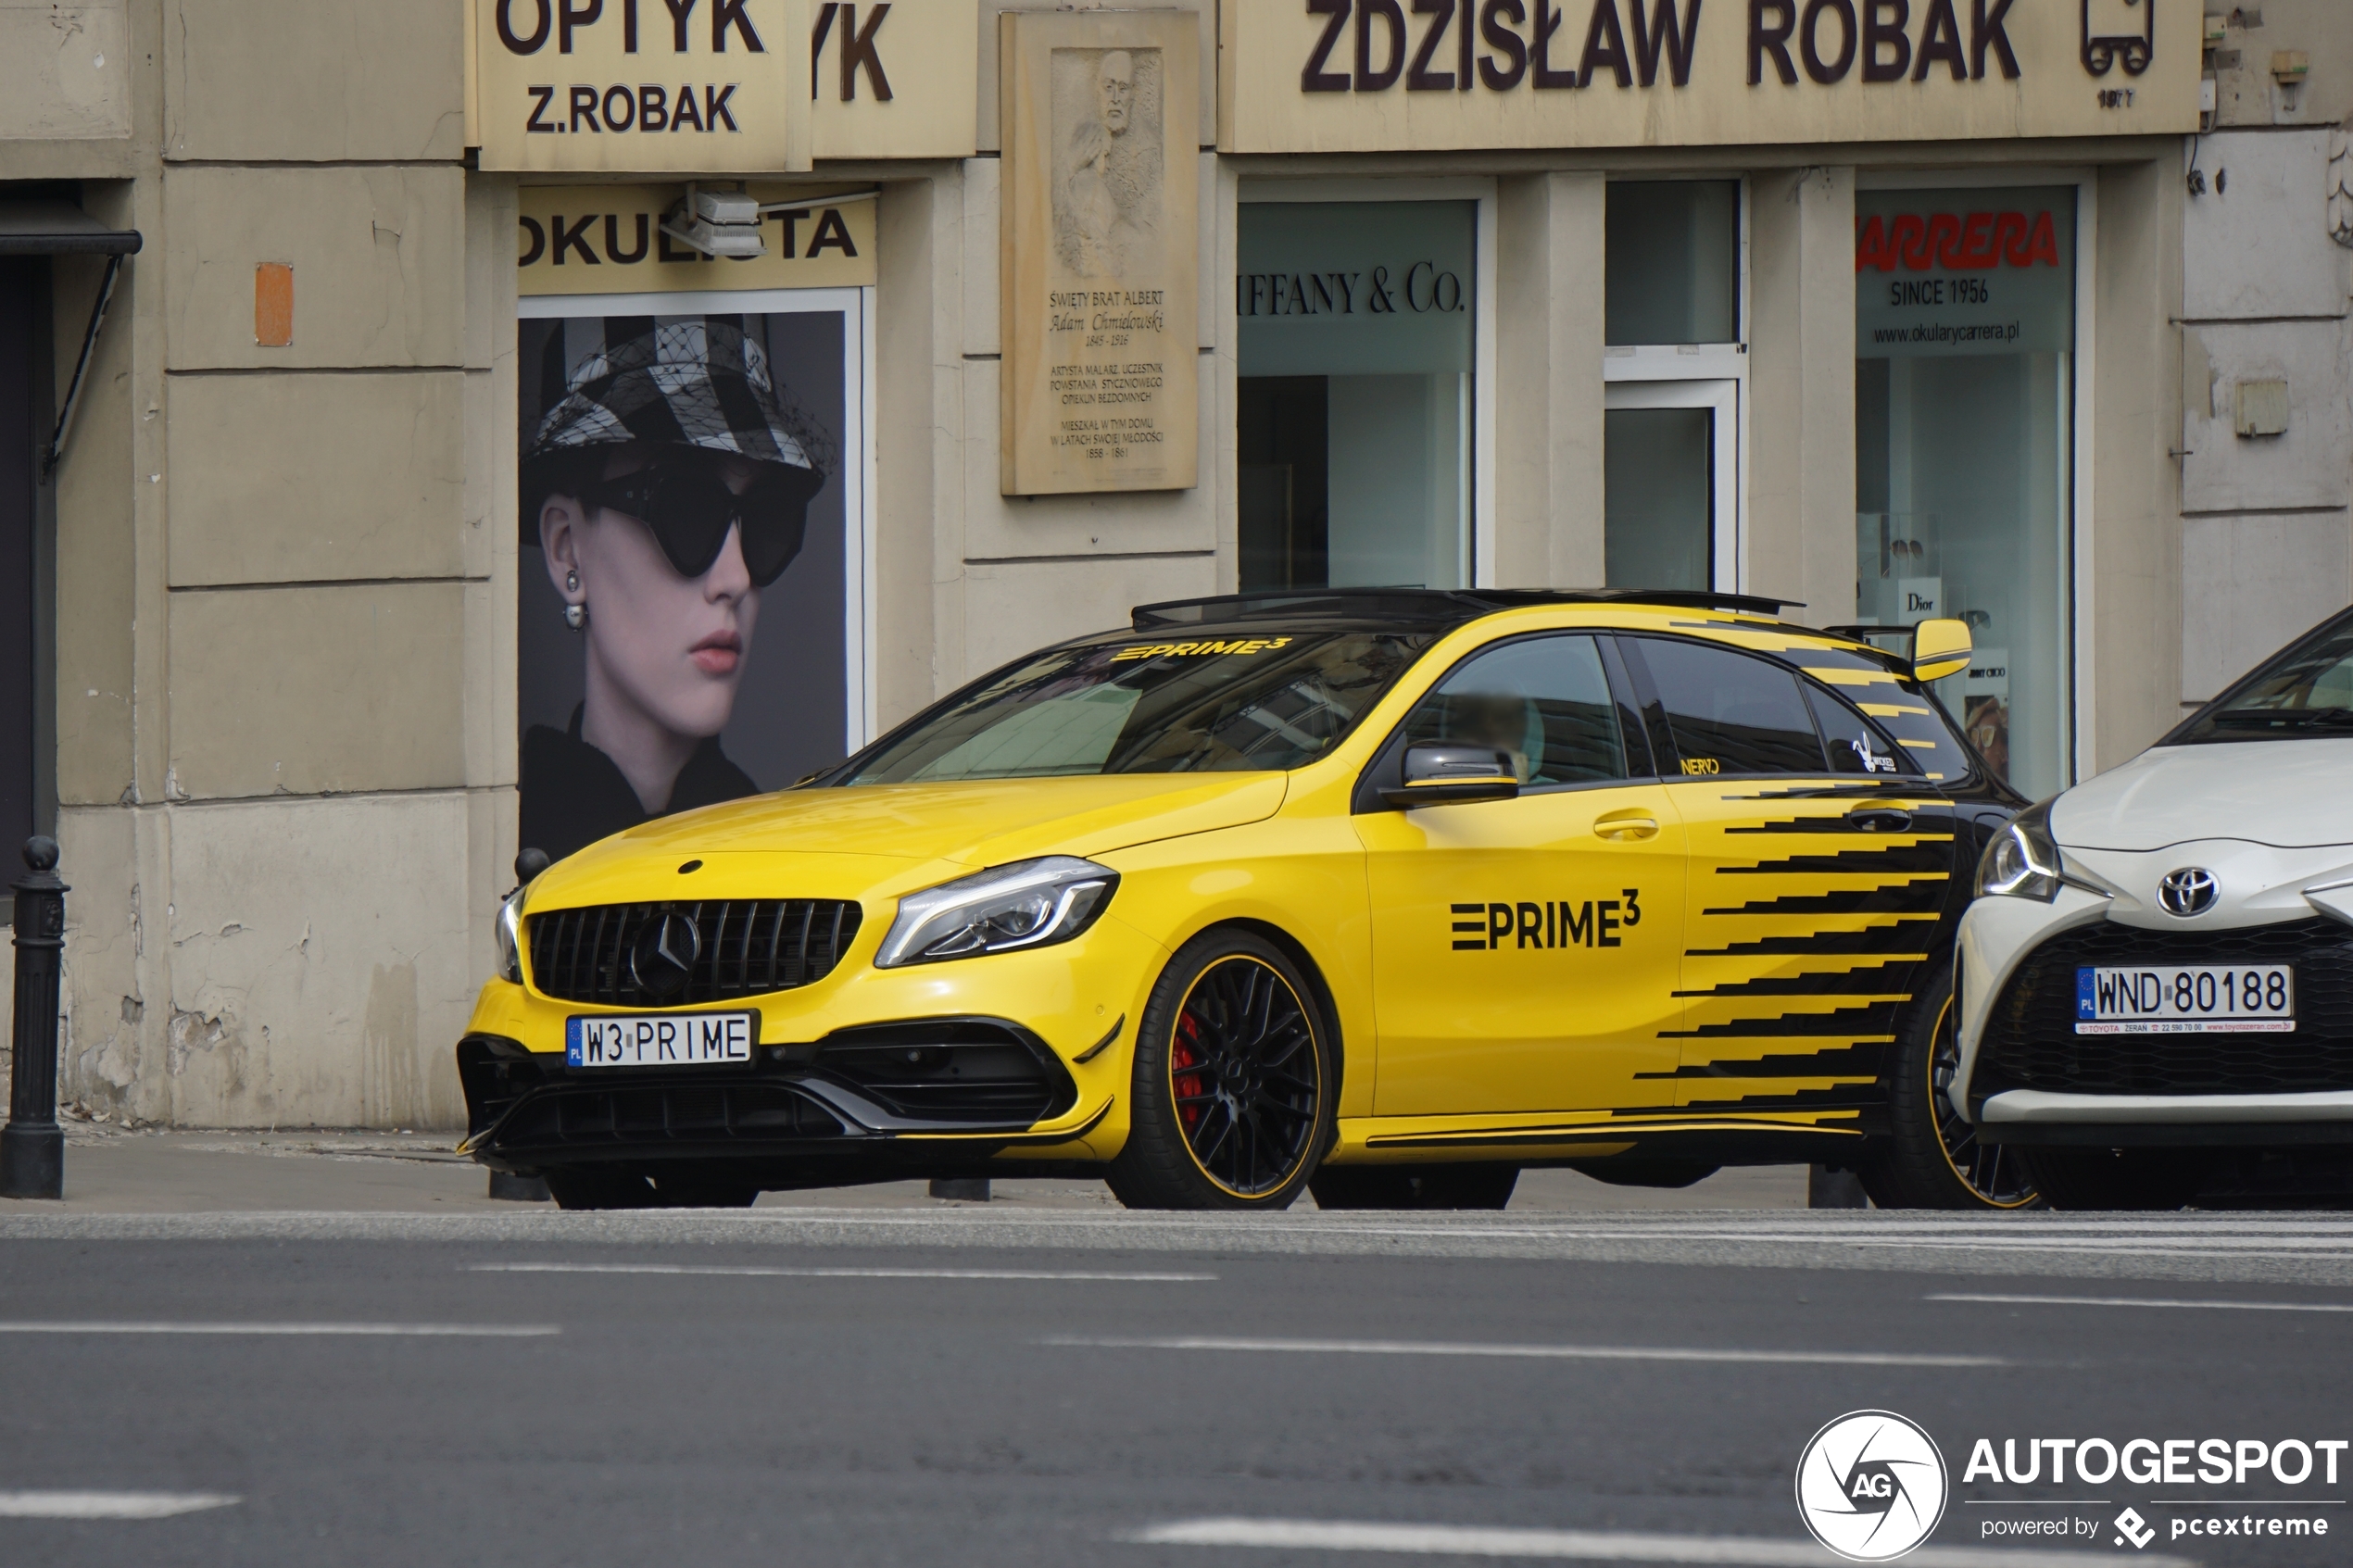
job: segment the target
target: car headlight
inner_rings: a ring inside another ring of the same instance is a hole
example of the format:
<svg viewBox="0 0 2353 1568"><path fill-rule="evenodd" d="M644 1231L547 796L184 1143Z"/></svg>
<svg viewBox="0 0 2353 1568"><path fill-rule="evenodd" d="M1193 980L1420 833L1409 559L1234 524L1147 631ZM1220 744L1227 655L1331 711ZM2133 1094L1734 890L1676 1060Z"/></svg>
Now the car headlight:
<svg viewBox="0 0 2353 1568"><path fill-rule="evenodd" d="M2051 802L2045 801L2017 815L1995 834L1981 858L1975 880L1975 895L2019 897L2051 902L2067 879L2061 853L2048 828Z"/></svg>
<svg viewBox="0 0 2353 1568"><path fill-rule="evenodd" d="M1053 856L998 867L901 897L895 921L874 960L879 968L971 957L1066 941L1081 934L1106 907L1118 884L1118 874L1104 866L1076 857Z"/></svg>
<svg viewBox="0 0 2353 1568"><path fill-rule="evenodd" d="M517 985L523 983L522 961L522 913L526 889L519 886L503 902L494 923L498 960L498 977Z"/></svg>

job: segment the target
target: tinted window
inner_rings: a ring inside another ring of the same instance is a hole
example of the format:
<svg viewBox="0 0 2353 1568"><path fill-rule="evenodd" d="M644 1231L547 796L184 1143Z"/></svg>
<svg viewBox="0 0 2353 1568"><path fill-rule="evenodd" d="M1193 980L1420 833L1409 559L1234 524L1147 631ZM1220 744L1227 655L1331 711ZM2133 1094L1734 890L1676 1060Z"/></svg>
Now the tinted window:
<svg viewBox="0 0 2353 1568"><path fill-rule="evenodd" d="M1920 771L1916 761L1899 746L1842 701L1821 688L1806 683L1804 691L1827 747L1831 771L1843 773L1916 774Z"/></svg>
<svg viewBox="0 0 2353 1568"><path fill-rule="evenodd" d="M1565 634L1515 641L1478 654L1455 670L1418 704L1406 721L1407 743L1443 742L1492 746L1511 754L1521 783L1529 786L1557 785L1627 778L1626 749L1603 664L1592 637Z"/></svg>
<svg viewBox="0 0 2353 1568"><path fill-rule="evenodd" d="M1286 770L1309 762L1340 736L1434 640L1430 634L1357 632L1299 634L1260 631L1245 634L1150 638L1051 650L977 682L880 744L837 783L854 784L1126 772Z"/></svg>
<svg viewBox="0 0 2353 1568"><path fill-rule="evenodd" d="M1734 774L1825 771L1824 752L1794 674L1778 665L1719 646L1658 638L1629 639L1648 667L1686 772Z"/></svg>
<svg viewBox="0 0 2353 1568"><path fill-rule="evenodd" d="M2169 743L2240 741L2353 734L2353 626L2343 626L2276 655L2167 739Z"/></svg>

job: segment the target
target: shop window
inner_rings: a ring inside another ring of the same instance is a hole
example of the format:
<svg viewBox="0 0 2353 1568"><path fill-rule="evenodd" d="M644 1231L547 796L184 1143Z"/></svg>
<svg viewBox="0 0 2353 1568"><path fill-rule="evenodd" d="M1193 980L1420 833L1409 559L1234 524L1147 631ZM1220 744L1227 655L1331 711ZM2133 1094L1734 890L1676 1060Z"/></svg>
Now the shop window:
<svg viewBox="0 0 2353 1568"><path fill-rule="evenodd" d="M34 453L49 433L38 427L33 408L33 348L39 260L0 258L0 841L14 869L16 846L45 826L37 821L36 654Z"/></svg>
<svg viewBox="0 0 2353 1568"><path fill-rule="evenodd" d="M1736 342L1739 338L1739 182L1735 181L1681 181L1674 182L1612 182L1606 189L1605 342L1612 345L1681 345Z"/></svg>
<svg viewBox="0 0 2353 1568"><path fill-rule="evenodd" d="M1604 412L1605 568L1607 584L1613 587L1705 590L1710 587L1713 505L1714 409L1707 407L1609 408Z"/></svg>
<svg viewBox="0 0 2353 1568"><path fill-rule="evenodd" d="M2070 663L2068 555L2070 520L2076 194L2071 187L1859 192L1857 195L1857 612L1862 622L1900 627L1932 617L1957 617L1970 624L1978 649L1969 670L1939 684L1939 692L1996 772L2032 797L2054 793L2068 783Z"/></svg>
<svg viewBox="0 0 2353 1568"><path fill-rule="evenodd" d="M1604 567L1607 585L1625 588L1695 590L1737 586L1738 385L1746 370L1740 357L1740 182L1736 181L1612 182L1607 188L1604 322L1609 385L1604 412Z"/></svg>
<svg viewBox="0 0 2353 1568"><path fill-rule="evenodd" d="M1363 585L1463 586L1471 582L1471 485L1477 204L1469 201L1371 203L1244 203L1238 236L1239 541L1242 589Z"/></svg>

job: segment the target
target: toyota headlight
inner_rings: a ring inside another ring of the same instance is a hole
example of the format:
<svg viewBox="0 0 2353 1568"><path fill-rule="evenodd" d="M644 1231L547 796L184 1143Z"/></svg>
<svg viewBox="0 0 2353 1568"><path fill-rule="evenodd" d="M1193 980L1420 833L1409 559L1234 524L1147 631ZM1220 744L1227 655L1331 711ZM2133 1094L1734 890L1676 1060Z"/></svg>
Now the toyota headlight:
<svg viewBox="0 0 2353 1568"><path fill-rule="evenodd" d="M1117 885L1118 874L1104 866L1076 857L1051 856L995 868L901 897L895 921L875 957L876 967L894 967L971 957L1066 941L1081 934L1105 908Z"/></svg>
<svg viewBox="0 0 2353 1568"><path fill-rule="evenodd" d="M1975 883L1976 896L2009 896L2051 902L2066 880L2062 855L2049 830L2050 802L2046 801L2018 814L1996 834L1981 858Z"/></svg>
<svg viewBox="0 0 2353 1568"><path fill-rule="evenodd" d="M522 943L522 914L526 889L519 886L503 902L494 923L498 962L498 977L509 983L521 985L523 982L521 950Z"/></svg>

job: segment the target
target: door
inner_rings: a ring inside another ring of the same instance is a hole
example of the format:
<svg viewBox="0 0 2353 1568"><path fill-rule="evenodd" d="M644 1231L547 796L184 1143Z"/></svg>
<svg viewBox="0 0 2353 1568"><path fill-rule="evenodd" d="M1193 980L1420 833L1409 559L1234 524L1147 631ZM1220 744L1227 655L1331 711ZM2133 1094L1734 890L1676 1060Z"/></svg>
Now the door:
<svg viewBox="0 0 2353 1568"><path fill-rule="evenodd" d="M1689 836L1691 889L1681 985L1687 1006L1679 1069L1686 1108L1751 1112L1834 1109L1868 1103L1900 1011L1934 942L1952 873L1953 834L1945 803L1905 748L1841 698L1780 664L1714 643L1661 637L1629 637L1619 643L1652 720L1654 744L1675 754L1667 792Z"/></svg>
<svg viewBox="0 0 2353 1568"><path fill-rule="evenodd" d="M1406 745L1432 740L1493 746L1512 755L1523 787L1517 798L1397 809L1374 803L1354 820L1368 852L1378 1032L1375 1114L1385 1116L1542 1111L1670 1104L1680 1004L1675 998L1683 918L1684 834L1654 769L1622 676L1614 693L1604 646L1586 634L1545 634L1501 643L1467 659L1418 704L1375 768L1397 771Z"/></svg>
<svg viewBox="0 0 2353 1568"><path fill-rule="evenodd" d="M1611 383L1604 389L1604 560L1606 583L1614 588L1737 591L1737 383L1730 379Z"/></svg>

